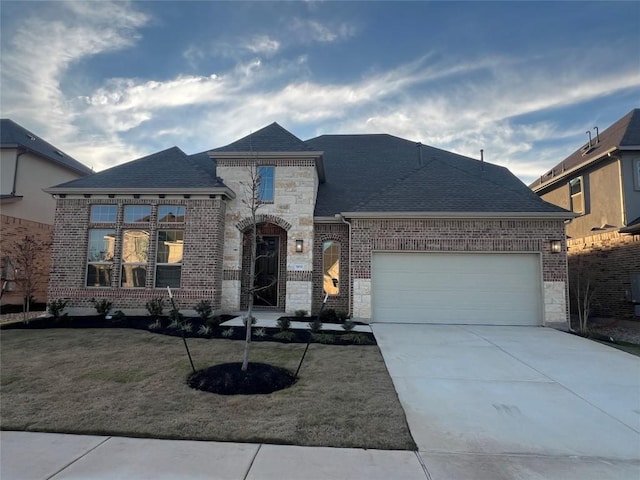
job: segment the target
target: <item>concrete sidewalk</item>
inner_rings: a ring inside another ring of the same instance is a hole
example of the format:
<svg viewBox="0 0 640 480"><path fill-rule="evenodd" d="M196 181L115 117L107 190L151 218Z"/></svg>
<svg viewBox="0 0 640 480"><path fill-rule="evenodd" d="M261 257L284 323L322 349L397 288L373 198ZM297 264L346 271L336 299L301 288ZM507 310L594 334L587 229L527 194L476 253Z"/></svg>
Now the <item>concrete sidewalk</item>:
<svg viewBox="0 0 640 480"><path fill-rule="evenodd" d="M336 479L363 480L386 480L391 479L424 480L429 478L416 452L317 447L144 439L116 437L4 431L0 433L0 479L5 480L85 480L138 479L161 480L167 479L248 480L332 480Z"/></svg>

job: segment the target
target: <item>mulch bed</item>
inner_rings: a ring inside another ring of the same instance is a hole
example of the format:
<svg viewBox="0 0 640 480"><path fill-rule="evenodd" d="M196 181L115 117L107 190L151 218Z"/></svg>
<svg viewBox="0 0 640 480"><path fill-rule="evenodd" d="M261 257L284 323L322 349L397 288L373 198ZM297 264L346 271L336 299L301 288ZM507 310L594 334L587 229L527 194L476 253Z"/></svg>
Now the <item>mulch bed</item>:
<svg viewBox="0 0 640 480"><path fill-rule="evenodd" d="M246 372L241 371L242 363L226 363L217 365L195 372L188 377L187 384L194 389L225 395L238 395L267 394L290 387L295 381L294 375L286 369L262 363L250 363Z"/></svg>
<svg viewBox="0 0 640 480"><path fill-rule="evenodd" d="M182 324L185 328L171 326L171 321L166 317L153 318L149 316L127 316L123 318L106 319L100 316L64 316L57 319L50 317L33 319L27 323L23 322L8 323L0 325L0 329L38 329L61 328L128 328L148 331L165 335L192 338L213 338L233 340L244 340L246 333L245 327L236 326L232 327L218 325L236 316L222 315L205 322L200 317L185 318ZM377 343L372 333L366 332L326 331L315 333L305 330L290 329L283 333L279 328L252 327L252 342L307 343L320 343L334 345L376 345ZM311 321L310 317L293 317L289 319L299 321Z"/></svg>

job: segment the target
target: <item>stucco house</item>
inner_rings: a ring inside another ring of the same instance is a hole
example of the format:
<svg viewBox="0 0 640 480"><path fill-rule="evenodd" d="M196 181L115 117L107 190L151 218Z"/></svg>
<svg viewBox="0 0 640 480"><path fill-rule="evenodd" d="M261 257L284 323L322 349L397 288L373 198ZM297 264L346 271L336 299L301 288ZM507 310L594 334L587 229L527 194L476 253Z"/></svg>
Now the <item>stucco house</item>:
<svg viewBox="0 0 640 480"><path fill-rule="evenodd" d="M67 182L93 173L90 169L62 151L10 119L0 119L0 220L1 230L0 251L2 284L10 291L5 290L1 300L2 304L22 304L23 300L19 285L15 285L16 275L14 244L22 240L27 235L44 242L50 242L52 238L56 203L43 189L57 183ZM46 300L50 256L47 251L38 262L36 275L38 279L35 294L36 300L43 302ZM22 272L18 272L18 281Z"/></svg>
<svg viewBox="0 0 640 480"><path fill-rule="evenodd" d="M602 132L597 128L587 131L587 142L530 185L531 189L546 201L575 212L578 216L567 227L569 264L572 275L589 275L595 286L593 311L594 315L627 318L640 315L640 109L634 109Z"/></svg>
<svg viewBox="0 0 640 480"><path fill-rule="evenodd" d="M258 281L271 286L255 295L257 307L290 312L301 309L317 313L326 297L326 306L369 321L543 325L567 320L567 287L565 221L574 214L542 200L505 168L389 135L322 135L305 142L275 123L231 144L191 156L176 147L46 190L57 198L56 225L49 298L70 298L72 307L88 307L91 298L107 298L119 309L143 308L148 299L165 295L167 286L172 287L182 308L191 308L200 300L209 299L218 311L242 311L248 304L249 233L252 223L245 190L252 166L261 176L260 194L263 204L258 211L261 257L257 266Z"/></svg>

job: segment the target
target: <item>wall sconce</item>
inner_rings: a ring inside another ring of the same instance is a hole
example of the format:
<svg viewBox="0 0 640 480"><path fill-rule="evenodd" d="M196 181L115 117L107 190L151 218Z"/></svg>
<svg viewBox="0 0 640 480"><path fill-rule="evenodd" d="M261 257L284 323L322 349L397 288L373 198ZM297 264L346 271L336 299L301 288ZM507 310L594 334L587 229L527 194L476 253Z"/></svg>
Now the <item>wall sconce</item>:
<svg viewBox="0 0 640 480"><path fill-rule="evenodd" d="M304 243L302 239L299 239L295 240L295 249L296 253L303 253L303 247Z"/></svg>
<svg viewBox="0 0 640 480"><path fill-rule="evenodd" d="M552 253L560 253L562 250L562 244L561 240L551 240L550 243L550 248Z"/></svg>

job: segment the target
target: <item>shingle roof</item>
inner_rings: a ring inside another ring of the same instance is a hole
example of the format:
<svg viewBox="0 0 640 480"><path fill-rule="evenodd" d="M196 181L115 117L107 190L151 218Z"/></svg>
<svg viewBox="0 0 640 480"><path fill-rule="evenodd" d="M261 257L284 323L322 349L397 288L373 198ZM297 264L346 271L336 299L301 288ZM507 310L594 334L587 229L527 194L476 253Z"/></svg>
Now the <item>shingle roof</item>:
<svg viewBox="0 0 640 480"><path fill-rule="evenodd" d="M561 177L564 172L571 170L583 164L587 164L597 159L612 149L616 149L621 147L640 146L640 109L634 109L619 120L603 131L598 134L595 139L592 137L591 147L586 143L566 158L561 162L531 184L529 188L535 188L539 186L543 183Z"/></svg>
<svg viewBox="0 0 640 480"><path fill-rule="evenodd" d="M62 184L51 188L74 189L107 189L111 188L118 189L154 189L163 188L182 189L186 190L196 188L225 187L215 175L215 166L205 153L188 156L176 146L168 149L73 181Z"/></svg>
<svg viewBox="0 0 640 480"><path fill-rule="evenodd" d="M319 186L315 216L332 216L340 212L487 212L518 212L537 213L566 212L561 208L544 202L505 168L452 153L385 134L372 135L324 135L305 142L314 150L323 151L327 181Z"/></svg>
<svg viewBox="0 0 640 480"><path fill-rule="evenodd" d="M211 151L218 152L302 152L311 150L303 141L279 125L275 122L243 138L223 147L217 148Z"/></svg>
<svg viewBox="0 0 640 480"><path fill-rule="evenodd" d="M75 172L81 175L88 175L92 173L92 170L54 146L44 140L10 119L0 119L0 143L2 147L21 147L32 151L44 158Z"/></svg>

